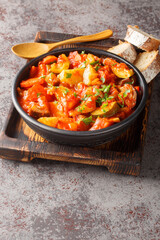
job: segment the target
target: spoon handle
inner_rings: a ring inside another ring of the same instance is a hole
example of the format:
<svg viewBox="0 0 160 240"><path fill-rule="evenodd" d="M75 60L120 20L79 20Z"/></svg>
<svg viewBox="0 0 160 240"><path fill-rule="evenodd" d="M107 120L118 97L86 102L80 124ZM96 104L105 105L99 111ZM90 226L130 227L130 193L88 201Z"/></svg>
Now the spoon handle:
<svg viewBox="0 0 160 240"><path fill-rule="evenodd" d="M95 41L104 39L108 38L113 35L113 34L112 30L108 29L107 30L94 34L90 35L82 36L69 39L55 43L48 44L48 48L49 50L47 51L50 51L55 48L62 45L67 44L80 42L84 42Z"/></svg>

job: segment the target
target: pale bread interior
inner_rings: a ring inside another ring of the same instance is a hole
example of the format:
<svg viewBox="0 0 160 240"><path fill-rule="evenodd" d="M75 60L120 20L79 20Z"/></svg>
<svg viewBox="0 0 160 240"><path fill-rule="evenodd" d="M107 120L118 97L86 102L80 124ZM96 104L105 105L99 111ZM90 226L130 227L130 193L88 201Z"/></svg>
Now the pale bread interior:
<svg viewBox="0 0 160 240"><path fill-rule="evenodd" d="M143 31L136 27L134 27L130 25L127 27L133 29L133 30L138 32L148 37L156 40L160 42L160 40L156 38L151 35L150 35L147 33Z"/></svg>
<svg viewBox="0 0 160 240"><path fill-rule="evenodd" d="M158 54L158 51L152 51L150 52L144 52L139 54L135 62L134 63L135 66L141 71L143 71L147 69L149 65L150 66L154 60L154 58L155 60Z"/></svg>
<svg viewBox="0 0 160 240"><path fill-rule="evenodd" d="M129 46L130 48L130 44L126 42L122 43L121 43L118 45L107 50L110 52L117 54L117 55L122 53L125 52L125 51Z"/></svg>

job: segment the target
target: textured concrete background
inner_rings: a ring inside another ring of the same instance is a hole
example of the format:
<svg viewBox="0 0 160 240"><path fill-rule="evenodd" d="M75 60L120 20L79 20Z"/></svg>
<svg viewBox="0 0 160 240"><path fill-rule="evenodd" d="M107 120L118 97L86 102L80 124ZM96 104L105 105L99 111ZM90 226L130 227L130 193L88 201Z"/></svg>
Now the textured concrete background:
<svg viewBox="0 0 160 240"><path fill-rule="evenodd" d="M101 240L119 240L123 239L132 240L142 239L149 240L160 239L160 115L160 82L158 78L154 85L147 133L142 166L141 177L135 177L109 174L105 168L49 161L35 161L28 164L4 160L0 160L0 240L38 240L42 239L57 240L82 240L86 239ZM159 14L160 10L160 2L156 0L128 0L114 1L104 0L59 0L49 1L36 0L32 1L26 0L0 0L0 65L0 129L3 126L11 103L11 86L16 73L23 65L25 61L13 55L10 50L11 46L18 43L32 41L37 31L44 30L66 33L89 34L111 28L114 32L115 37L124 38L127 24L137 24L144 30L160 38L159 32L160 24Z"/></svg>

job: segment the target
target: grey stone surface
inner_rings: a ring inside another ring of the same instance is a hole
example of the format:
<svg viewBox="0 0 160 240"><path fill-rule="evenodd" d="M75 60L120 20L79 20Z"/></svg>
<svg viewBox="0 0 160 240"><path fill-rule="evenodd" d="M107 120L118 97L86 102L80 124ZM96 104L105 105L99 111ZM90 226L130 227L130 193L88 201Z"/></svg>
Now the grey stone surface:
<svg viewBox="0 0 160 240"><path fill-rule="evenodd" d="M42 239L57 240L82 240L86 239L101 240L121 239L134 240L140 239L151 240L160 239L160 106L160 81L157 77L153 91L141 173L140 177L124 176L107 173L105 168L67 163L63 163L47 161L35 161L29 164L4 160L0 160L0 240L38 240ZM0 0L0 104L0 128L2 128L8 113L11 102L11 89L13 80L17 72L23 65L25 61L13 55L10 50L11 46L18 43L32 41L37 31L43 30L79 34L90 34L110 28L114 31L114 37L124 38L127 24L136 24L144 30L158 37L160 24L159 14L160 10L160 2L155 0L132 1L122 0L98 0L59 0L49 1L36 0L32 1L26 0Z"/></svg>

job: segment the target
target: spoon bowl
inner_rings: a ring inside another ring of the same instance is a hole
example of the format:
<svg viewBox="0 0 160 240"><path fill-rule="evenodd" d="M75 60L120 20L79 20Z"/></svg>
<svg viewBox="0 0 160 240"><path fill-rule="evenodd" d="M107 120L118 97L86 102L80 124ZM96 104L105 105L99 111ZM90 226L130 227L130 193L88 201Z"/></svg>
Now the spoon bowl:
<svg viewBox="0 0 160 240"><path fill-rule="evenodd" d="M42 43L38 43L34 42L36 43L24 43L16 45L12 47L12 52L16 54L16 55L20 57L25 58L26 58L26 55L28 59L36 58L34 57L37 56L44 54L44 53L49 51L49 48L47 44Z"/></svg>
<svg viewBox="0 0 160 240"><path fill-rule="evenodd" d="M77 37L54 43L48 43L50 44L42 43L24 43L13 46L11 49L13 53L22 58L28 59L32 59L46 53L59 46L66 44L68 44L80 42L84 42L95 41L104 39L108 38L113 35L113 34L112 30L108 29L106 30L95 34Z"/></svg>

